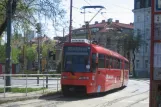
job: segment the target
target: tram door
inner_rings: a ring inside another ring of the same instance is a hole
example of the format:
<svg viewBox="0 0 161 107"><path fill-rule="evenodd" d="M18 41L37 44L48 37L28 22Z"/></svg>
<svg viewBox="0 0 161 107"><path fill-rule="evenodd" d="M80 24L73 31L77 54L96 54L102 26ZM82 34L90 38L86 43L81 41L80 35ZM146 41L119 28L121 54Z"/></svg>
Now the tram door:
<svg viewBox="0 0 161 107"><path fill-rule="evenodd" d="M106 70L105 83L105 91L107 91L111 89L112 89L112 87L113 81L111 77L112 77L113 73L111 69L112 67L112 57L108 56L106 56Z"/></svg>
<svg viewBox="0 0 161 107"><path fill-rule="evenodd" d="M98 58L98 59L97 63L98 61L97 65L96 78L96 92L101 92L105 91L105 79L106 75L105 60L105 55L101 54L99 54L97 58Z"/></svg>

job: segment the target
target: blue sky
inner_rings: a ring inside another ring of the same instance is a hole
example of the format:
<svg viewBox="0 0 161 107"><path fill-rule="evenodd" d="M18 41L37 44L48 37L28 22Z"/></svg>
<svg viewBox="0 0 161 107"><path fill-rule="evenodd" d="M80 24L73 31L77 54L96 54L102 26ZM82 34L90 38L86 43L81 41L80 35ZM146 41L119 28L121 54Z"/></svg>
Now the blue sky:
<svg viewBox="0 0 161 107"><path fill-rule="evenodd" d="M91 23L91 24L95 22L96 21L101 22L102 20L106 20L106 22L108 18L113 18L113 21L118 20L121 22L119 23L128 23L133 22L134 18L134 16L132 10L134 6L134 0L73 0L73 23L72 23L74 28L76 28L81 27L84 23L84 14L80 13L81 12L81 8L82 6L95 5L101 5L105 7L107 9L102 10L103 14L99 13L93 20ZM61 28L60 26L60 31L55 32L53 29L51 22L45 22L47 23L46 25L48 29L46 32L48 36L52 37L51 38L57 35L60 36L58 35L62 36L63 33L62 32L63 27ZM62 4L65 9L67 12L66 16L66 20L69 21L70 5L70 0L62 0L63 4ZM86 13L86 21L88 21L94 16L97 11L98 10L92 9L87 9L88 13ZM65 30L65 34L68 34L69 30L64 25ZM69 26L69 22L67 25ZM89 13L90 12L92 13Z"/></svg>
<svg viewBox="0 0 161 107"><path fill-rule="evenodd" d="M107 9L102 10L103 14L99 13L93 20L91 23L91 24L95 22L96 21L101 22L102 20L106 20L106 22L108 18L113 18L113 21L118 20L121 22L119 23L127 23L127 24L134 21L134 15L132 11L132 10L134 7L134 0L73 0L73 23L72 23L74 28L78 28L82 26L84 23L84 14L80 13L81 12L81 8L82 6L97 5L101 5L105 7ZM59 31L55 31L51 21L47 20L48 21L41 20L42 23L45 23L45 27L44 25L45 30L45 34L51 38L55 37L56 36L63 36L63 27L60 27ZM65 9L67 12L65 19L69 22L70 4L70 0L62 0L62 5ZM86 21L88 21L94 16L97 11L98 10L92 9L86 11L91 12L86 14ZM69 29L65 26L63 25L65 29L65 34L67 34L69 33ZM67 23L67 26L69 26L69 23Z"/></svg>

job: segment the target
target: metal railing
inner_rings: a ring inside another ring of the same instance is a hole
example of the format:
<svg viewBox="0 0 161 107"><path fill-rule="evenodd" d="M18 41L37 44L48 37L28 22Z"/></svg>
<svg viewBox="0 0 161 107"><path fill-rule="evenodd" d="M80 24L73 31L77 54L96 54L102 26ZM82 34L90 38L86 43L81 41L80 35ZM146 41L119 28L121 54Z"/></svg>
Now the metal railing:
<svg viewBox="0 0 161 107"><path fill-rule="evenodd" d="M59 87L61 74L0 74L0 78L1 76L3 81L4 81L2 85L0 83L0 88L3 88L3 93L5 98L6 96L6 88L16 88L25 87L26 91L26 97L28 94L28 87L35 86L42 86L43 88L43 94L45 89L45 85L47 89L49 85L56 85L56 89L58 93L59 89ZM11 79L13 78L14 79L13 77L22 78L25 80L25 84L17 85L13 85L11 84L10 86L6 86L6 77L8 77L8 76L12 77ZM34 78L37 77L35 80L37 80L38 76L39 77L43 78L38 80L38 81L42 80L43 82L42 84L38 83L40 84L29 84L28 81L29 78ZM48 77L52 78L50 79L52 80L56 80L56 84L52 83L49 84L48 82L49 78Z"/></svg>

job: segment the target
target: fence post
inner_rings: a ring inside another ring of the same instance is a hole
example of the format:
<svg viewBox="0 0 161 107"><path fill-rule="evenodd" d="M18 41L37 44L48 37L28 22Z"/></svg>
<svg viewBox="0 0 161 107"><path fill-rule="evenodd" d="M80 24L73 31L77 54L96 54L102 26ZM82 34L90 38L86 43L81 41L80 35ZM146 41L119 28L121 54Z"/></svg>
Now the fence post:
<svg viewBox="0 0 161 107"><path fill-rule="evenodd" d="M5 93L6 89L5 91L6 86L5 88L6 83L6 79L5 74L3 74L4 82L4 99L5 97Z"/></svg>
<svg viewBox="0 0 161 107"><path fill-rule="evenodd" d="M58 91L58 75L57 77L57 93Z"/></svg>
<svg viewBox="0 0 161 107"><path fill-rule="evenodd" d="M27 91L28 91L27 88L28 88L27 85L28 85L27 82L28 77L26 73L26 95L26 97L28 92Z"/></svg>
<svg viewBox="0 0 161 107"><path fill-rule="evenodd" d="M43 74L43 94L44 92L44 72Z"/></svg>
<svg viewBox="0 0 161 107"><path fill-rule="evenodd" d="M46 75L46 88L48 88L48 75ZM47 72L47 74L48 74L48 73Z"/></svg>

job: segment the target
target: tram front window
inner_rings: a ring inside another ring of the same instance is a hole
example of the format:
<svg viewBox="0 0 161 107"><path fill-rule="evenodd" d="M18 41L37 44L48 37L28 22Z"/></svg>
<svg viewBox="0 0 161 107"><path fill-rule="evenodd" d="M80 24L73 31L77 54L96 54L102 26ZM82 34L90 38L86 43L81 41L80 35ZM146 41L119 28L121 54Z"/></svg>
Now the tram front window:
<svg viewBox="0 0 161 107"><path fill-rule="evenodd" d="M90 70L90 59L89 54L90 56L89 52L90 54L90 49L89 49L86 47L80 47L78 48L78 47L71 50L68 50L71 48L67 47L63 50L65 50L64 53L64 70L62 71L67 72L89 72ZM80 48L80 51L79 49Z"/></svg>

